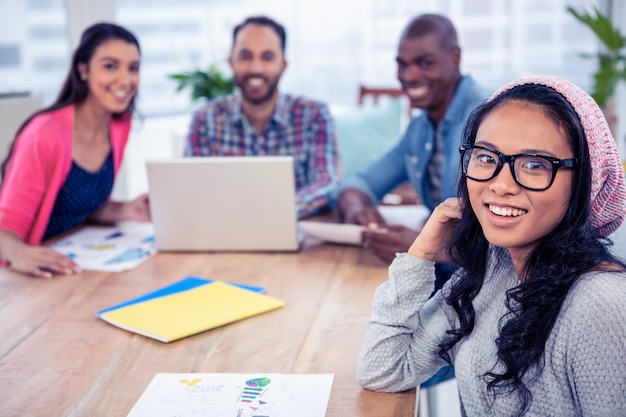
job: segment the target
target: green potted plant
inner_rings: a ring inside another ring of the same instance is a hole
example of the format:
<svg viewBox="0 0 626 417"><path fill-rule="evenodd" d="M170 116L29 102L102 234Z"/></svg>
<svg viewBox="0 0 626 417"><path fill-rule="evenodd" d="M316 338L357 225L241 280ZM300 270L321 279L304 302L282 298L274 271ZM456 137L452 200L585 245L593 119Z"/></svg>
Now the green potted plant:
<svg viewBox="0 0 626 417"><path fill-rule="evenodd" d="M614 26L610 19L595 7L592 13L577 10L570 6L566 10L579 21L593 31L603 46L603 50L594 55L598 60L598 68L593 75L593 85L591 94L598 104L604 111L615 137L617 120L614 108L613 97L617 86L621 81L626 82L626 36L618 28ZM582 56L593 57L589 53Z"/></svg>
<svg viewBox="0 0 626 417"><path fill-rule="evenodd" d="M178 73L168 75L168 78L175 80L178 84L176 91L179 92L185 89L191 88L191 96L192 102L202 98L211 99L230 94L235 91L235 84L232 78L225 75L212 63L206 71L198 69L197 70Z"/></svg>

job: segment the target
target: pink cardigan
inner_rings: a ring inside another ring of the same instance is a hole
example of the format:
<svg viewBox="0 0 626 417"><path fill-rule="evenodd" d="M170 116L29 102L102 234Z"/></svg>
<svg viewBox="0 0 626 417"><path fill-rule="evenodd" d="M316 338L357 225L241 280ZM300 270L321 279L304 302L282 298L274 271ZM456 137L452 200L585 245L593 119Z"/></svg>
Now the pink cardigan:
<svg viewBox="0 0 626 417"><path fill-rule="evenodd" d="M40 244L46 229L57 195L69 174L72 163L72 149L74 125L74 106L68 106L58 110L36 116L25 128L17 138L11 159L4 180L0 189L0 228L15 231L29 244L34 245ZM119 171L131 124L130 117L123 120L110 120L110 133L115 175Z"/></svg>

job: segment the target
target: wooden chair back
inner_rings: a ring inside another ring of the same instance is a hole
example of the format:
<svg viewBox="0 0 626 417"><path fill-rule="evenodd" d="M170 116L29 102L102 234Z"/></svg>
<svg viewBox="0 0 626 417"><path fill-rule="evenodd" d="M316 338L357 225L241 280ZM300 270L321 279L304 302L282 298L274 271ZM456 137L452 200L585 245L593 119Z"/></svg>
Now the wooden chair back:
<svg viewBox="0 0 626 417"><path fill-rule="evenodd" d="M394 98L400 97L404 94L401 89L393 88L387 88L367 87L363 85L360 85L359 90L359 94L358 103L360 107L365 103L367 98L371 97L374 104L378 104L381 97L385 97Z"/></svg>

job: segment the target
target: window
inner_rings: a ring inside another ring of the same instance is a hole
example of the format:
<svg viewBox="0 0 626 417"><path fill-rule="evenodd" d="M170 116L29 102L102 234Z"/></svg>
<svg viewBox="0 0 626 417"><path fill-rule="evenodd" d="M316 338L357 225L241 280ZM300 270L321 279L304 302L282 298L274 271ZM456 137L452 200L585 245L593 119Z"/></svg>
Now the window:
<svg viewBox="0 0 626 417"><path fill-rule="evenodd" d="M595 61L581 58L581 53L595 52L597 45L594 36L565 11L567 5L590 7L605 5L603 0L513 0L504 2L499 0L425 0L417 2L402 0L364 0L355 8L353 0L213 0L209 2L201 0L116 0L116 21L138 35L142 49L142 76L138 108L146 116L188 112L193 108L188 92L175 93L176 84L166 76L171 73L208 67L213 62L229 73L226 61L230 48L233 27L247 16L265 13L285 25L287 32L286 56L289 66L280 84L280 90L336 104L356 104L359 83L384 87L397 87L395 53L400 33L410 18L424 12L439 12L448 15L457 27L462 48L462 70L484 84L496 87L513 78L530 73L551 73L565 77L585 88L589 88ZM0 0L0 92L28 90L42 97L44 104L48 104L56 97L70 62L64 1L57 0Z"/></svg>
<svg viewBox="0 0 626 417"><path fill-rule="evenodd" d="M117 0L118 22L133 30L140 39L144 53L140 105L141 110L147 115L186 111L191 108L188 93L175 94L175 83L167 78L168 73L207 67L212 62L229 72L226 61L232 42L232 28L249 15L267 14L286 26L287 34L286 56L289 66L280 84L281 91L303 95L335 104L356 104L359 83L387 87L397 87L395 54L400 33L411 17L426 12L439 12L448 15L457 27L462 48L462 71L474 75L478 81L495 88L518 76L534 73L550 73L565 77L585 88L590 86L590 73L595 67L595 62L580 57L581 53L595 51L597 45L592 34L566 13L566 5L601 6L602 1L484 0L470 2L462 0L434 0L414 2L403 0L364 0L356 8L352 0L248 0L228 1L162 0L147 7L145 0Z"/></svg>
<svg viewBox="0 0 626 417"><path fill-rule="evenodd" d="M27 92L40 96L46 105L56 98L69 66L70 58L66 32L66 14L62 2L47 0L0 0L0 93Z"/></svg>

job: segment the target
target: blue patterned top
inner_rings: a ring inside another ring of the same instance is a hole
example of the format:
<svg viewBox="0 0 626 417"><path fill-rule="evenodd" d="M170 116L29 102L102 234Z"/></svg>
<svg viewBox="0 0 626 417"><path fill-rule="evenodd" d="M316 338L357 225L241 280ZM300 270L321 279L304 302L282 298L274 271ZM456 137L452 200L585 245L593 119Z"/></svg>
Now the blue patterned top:
<svg viewBox="0 0 626 417"><path fill-rule="evenodd" d="M55 204L44 236L44 240L69 230L84 221L107 200L112 190L114 182L114 176L113 157L111 152L100 169L95 172L86 171L72 160L72 166L67 178L56 198Z"/></svg>

